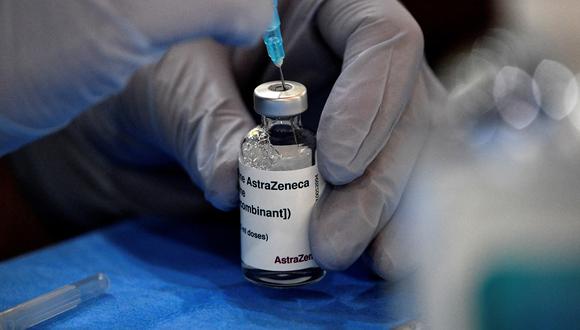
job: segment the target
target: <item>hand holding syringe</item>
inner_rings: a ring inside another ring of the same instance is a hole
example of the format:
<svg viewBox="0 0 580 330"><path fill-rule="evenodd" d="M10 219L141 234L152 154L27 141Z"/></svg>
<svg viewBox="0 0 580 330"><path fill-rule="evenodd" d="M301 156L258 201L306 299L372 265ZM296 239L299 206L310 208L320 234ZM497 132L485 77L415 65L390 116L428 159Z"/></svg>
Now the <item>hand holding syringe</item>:
<svg viewBox="0 0 580 330"><path fill-rule="evenodd" d="M264 34L263 39L267 49L268 54L272 61L274 65L278 67L280 71L282 86L285 91L285 82L282 70L282 66L285 55L284 47L280 29L280 20L277 8L278 4L278 0L273 0L273 16L272 21L270 25Z"/></svg>

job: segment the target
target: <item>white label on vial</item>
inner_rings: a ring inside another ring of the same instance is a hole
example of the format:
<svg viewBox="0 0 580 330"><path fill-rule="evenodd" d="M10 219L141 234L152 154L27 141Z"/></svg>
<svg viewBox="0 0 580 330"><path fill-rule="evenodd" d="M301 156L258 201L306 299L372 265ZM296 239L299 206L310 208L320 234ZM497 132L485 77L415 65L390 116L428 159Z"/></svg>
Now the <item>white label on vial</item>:
<svg viewBox="0 0 580 330"><path fill-rule="evenodd" d="M312 166L304 169L283 171L268 171L256 169L240 164L239 182L240 188L241 239L242 261L247 265L254 268L273 271L287 271L298 270L317 266L311 254L308 233L309 218L316 201L322 192L323 182L318 172L317 166Z"/></svg>

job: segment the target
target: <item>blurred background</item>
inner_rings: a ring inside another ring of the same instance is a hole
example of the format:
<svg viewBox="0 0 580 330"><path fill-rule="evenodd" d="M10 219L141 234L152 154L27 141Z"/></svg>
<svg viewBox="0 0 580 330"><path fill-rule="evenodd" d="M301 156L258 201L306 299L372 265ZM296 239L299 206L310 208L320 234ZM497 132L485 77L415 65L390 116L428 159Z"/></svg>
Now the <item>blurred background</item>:
<svg viewBox="0 0 580 330"><path fill-rule="evenodd" d="M508 28L520 33L527 33L533 37L537 46L541 46L550 51L551 58L564 63L575 72L580 71L580 58L579 54L580 46L580 23L578 19L580 14L580 5L579 1L569 0L544 1L538 0L509 0L507 1L497 1L498 22Z"/></svg>
<svg viewBox="0 0 580 330"><path fill-rule="evenodd" d="M580 2L571 0L544 1L536 0L511 0L480 5L484 16L474 16L470 32L463 35L465 42L449 43L446 51L430 53L429 60L449 91L448 106L434 118L435 128L399 210L403 219L399 232L413 232L403 250L416 252L419 259L417 300L422 308L422 318L429 329L576 329L580 323L580 121L579 82L580 74ZM400 258L412 258L414 252ZM427 40L428 47L434 47L432 41ZM472 40L471 32L479 35ZM480 17L487 17L484 24Z"/></svg>

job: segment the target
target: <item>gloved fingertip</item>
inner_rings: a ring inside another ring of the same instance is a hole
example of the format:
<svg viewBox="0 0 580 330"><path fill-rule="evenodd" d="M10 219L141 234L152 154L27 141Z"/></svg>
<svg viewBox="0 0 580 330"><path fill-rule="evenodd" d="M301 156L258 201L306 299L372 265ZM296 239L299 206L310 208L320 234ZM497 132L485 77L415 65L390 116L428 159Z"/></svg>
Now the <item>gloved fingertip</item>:
<svg viewBox="0 0 580 330"><path fill-rule="evenodd" d="M324 151L319 151L318 158L318 167L324 179L328 182L334 185L344 185L350 183L364 174L364 168L355 166L351 163L345 164L336 161L336 157L328 156L327 157Z"/></svg>
<svg viewBox="0 0 580 330"><path fill-rule="evenodd" d="M238 146L236 142L234 146L221 148L221 151L215 151L222 156L216 157L216 161L209 164L205 168L211 170L206 172L202 170L201 172L204 177L204 196L213 206L223 211L231 211L239 205L239 198L237 164L237 152Z"/></svg>
<svg viewBox="0 0 580 330"><path fill-rule="evenodd" d="M414 269L408 265L397 264L392 256L385 247L379 248L376 240L369 248L365 254L366 258L365 259L370 268L379 276L385 280L392 281L398 281L408 276L413 273Z"/></svg>
<svg viewBox="0 0 580 330"><path fill-rule="evenodd" d="M331 166L325 166L319 163L319 170L325 180L330 183L337 186L344 185L349 183L353 181L362 175L362 173L354 172L350 171L350 170L343 167Z"/></svg>
<svg viewBox="0 0 580 330"><path fill-rule="evenodd" d="M214 207L222 211L231 211L237 207L239 202L239 197L237 192L229 192L223 193L225 192L211 191L206 191L205 196L206 200L210 202Z"/></svg>
<svg viewBox="0 0 580 330"><path fill-rule="evenodd" d="M253 45L259 43L259 36L252 34L219 34L214 36L214 40L220 43L225 45L238 46Z"/></svg>
<svg viewBox="0 0 580 330"><path fill-rule="evenodd" d="M267 0L239 1L228 1L228 6L229 10L224 19L217 22L218 26L214 37L218 42L235 46L244 45L248 45L256 43L265 31L272 18L272 1Z"/></svg>
<svg viewBox="0 0 580 330"><path fill-rule="evenodd" d="M371 269L379 276L385 280L395 280L399 278L395 270L394 265L387 252L375 254L367 259Z"/></svg>
<svg viewBox="0 0 580 330"><path fill-rule="evenodd" d="M347 269L352 263L351 261L340 254L332 248L330 244L322 244L320 245L311 245L312 253L317 264L322 268L327 270L340 271Z"/></svg>
<svg viewBox="0 0 580 330"><path fill-rule="evenodd" d="M317 264L321 267L328 270L341 271L346 269L355 262L358 256L353 256L348 244L343 244L344 240L333 230L319 221L314 219L319 219L316 209L313 216L317 217L312 220L310 227L310 239L311 251Z"/></svg>

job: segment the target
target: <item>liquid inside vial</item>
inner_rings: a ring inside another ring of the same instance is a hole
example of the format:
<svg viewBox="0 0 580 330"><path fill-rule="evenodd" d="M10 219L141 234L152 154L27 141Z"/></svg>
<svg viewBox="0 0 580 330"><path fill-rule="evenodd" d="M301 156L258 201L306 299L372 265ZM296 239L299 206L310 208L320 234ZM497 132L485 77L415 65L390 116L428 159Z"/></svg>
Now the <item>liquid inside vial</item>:
<svg viewBox="0 0 580 330"><path fill-rule="evenodd" d="M315 165L315 156L316 140L312 133L300 127L300 117L282 118L268 118L264 117L262 126L256 127L247 134L241 146L240 163L257 169L269 171L283 171L303 169ZM257 284L273 287L289 287L311 283L318 281L325 275L325 271L318 267L314 267L290 271L273 271L254 268L241 262L244 275L248 280Z"/></svg>

